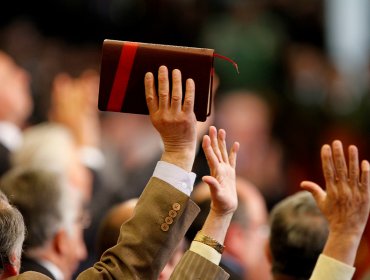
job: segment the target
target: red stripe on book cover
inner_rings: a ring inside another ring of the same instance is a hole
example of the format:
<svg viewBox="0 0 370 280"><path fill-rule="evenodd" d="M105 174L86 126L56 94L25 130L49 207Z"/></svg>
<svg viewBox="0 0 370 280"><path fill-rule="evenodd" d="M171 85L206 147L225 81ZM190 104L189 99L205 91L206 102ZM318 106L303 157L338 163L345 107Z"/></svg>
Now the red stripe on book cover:
<svg viewBox="0 0 370 280"><path fill-rule="evenodd" d="M123 45L121 53L120 60L116 72L114 81L108 102L107 106L107 110L117 112L121 111L121 109L125 95L132 68L135 58L137 48L139 44L135 42L127 42Z"/></svg>

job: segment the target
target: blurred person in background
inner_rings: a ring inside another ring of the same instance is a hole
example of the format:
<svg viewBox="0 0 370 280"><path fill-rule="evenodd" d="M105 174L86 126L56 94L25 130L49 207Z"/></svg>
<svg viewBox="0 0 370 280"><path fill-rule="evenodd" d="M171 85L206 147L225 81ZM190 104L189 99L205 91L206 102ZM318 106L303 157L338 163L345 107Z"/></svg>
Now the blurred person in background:
<svg viewBox="0 0 370 280"><path fill-rule="evenodd" d="M8 199L4 193L0 190L0 237L1 235L0 250L1 254L0 259L0 279L6 279L12 277L12 279L33 279L44 280L49 278L38 272L28 272L21 274L23 275L18 277L21 265L22 248L26 232L23 216L14 205L10 204Z"/></svg>
<svg viewBox="0 0 370 280"><path fill-rule="evenodd" d="M44 274L54 280L70 280L78 266L80 261L87 257L87 253L83 238L83 230L86 225L86 218L82 194L72 187L64 176L55 172L46 169L27 167L17 167L9 170L2 178L0 188L7 196L12 204L16 206L23 215L27 231L22 259L20 272L31 271L36 271Z"/></svg>
<svg viewBox="0 0 370 280"><path fill-rule="evenodd" d="M237 174L253 183L262 192L269 210L277 202L285 196L287 191L286 181L284 173L284 151L279 141L273 134L273 110L270 104L265 97L255 92L244 90L239 90L235 91L231 91L217 99L215 106L215 124L226 129L232 139L237 139L241 144L241 146L238 158Z"/></svg>
<svg viewBox="0 0 370 280"><path fill-rule="evenodd" d="M55 124L68 130L71 139L74 143L73 161L78 167L76 173L84 173L90 177L90 182L86 185L87 203L91 219L90 226L84 231L84 239L86 243L88 251L88 258L81 262L80 266L76 274L89 267L96 261L98 257L95 250L95 244L97 228L100 220L109 207L112 205L112 197L117 198L117 193L113 194L112 186L106 178L105 174L105 170L110 170L112 175L116 170L116 165L111 165L111 161L105 152L102 146L104 136L102 130L101 116L97 106L98 102L99 78L99 73L92 68L86 68L78 75L73 75L67 72L60 72L54 77L51 90L50 103L48 110L48 122L44 123Z"/></svg>
<svg viewBox="0 0 370 280"><path fill-rule="evenodd" d="M18 65L10 55L0 50L0 134L0 176L11 167L11 162L10 158L13 151L17 150L22 143L22 131L27 125L28 118L30 117L33 109L33 101L31 96L30 77L27 71Z"/></svg>
<svg viewBox="0 0 370 280"><path fill-rule="evenodd" d="M48 122L44 122L29 127L23 131L23 143L19 148L12 156L12 162L14 167L22 166L25 167L40 168L55 172L68 179L69 184L82 194L86 204L90 203L92 192L91 185L92 179L91 175L87 168L81 162L76 144L70 130L61 124Z"/></svg>
<svg viewBox="0 0 370 280"><path fill-rule="evenodd" d="M328 223L325 217L321 212L310 192L300 191L284 199L274 206L270 215L270 227L271 231L269 241L268 251L269 259L272 264L272 274L275 280L284 279L309 279L319 256L323 250L329 231Z"/></svg>

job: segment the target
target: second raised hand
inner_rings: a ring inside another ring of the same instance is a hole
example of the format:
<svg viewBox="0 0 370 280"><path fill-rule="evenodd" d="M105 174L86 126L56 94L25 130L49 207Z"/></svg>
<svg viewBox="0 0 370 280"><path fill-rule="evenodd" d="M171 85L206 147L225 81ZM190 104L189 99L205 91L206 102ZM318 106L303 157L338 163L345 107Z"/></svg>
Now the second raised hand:
<svg viewBox="0 0 370 280"><path fill-rule="evenodd" d="M321 153L322 169L326 184L326 191L317 184L310 181L302 181L301 187L312 193L320 209L329 222L329 235L323 251L323 254L353 266L358 247L369 216L370 202L370 166L368 160L362 160L360 169L358 154L358 150L356 146L352 145L348 147L348 158L349 162L347 166L341 141L335 139L331 146L326 144L322 146Z"/></svg>
<svg viewBox="0 0 370 280"><path fill-rule="evenodd" d="M235 172L237 153L239 149L239 142L234 142L228 154L226 144L226 134L225 130L221 129L217 131L216 127L212 126L209 129L209 135L204 136L202 145L210 170L210 176L205 176L201 179L210 186L212 202L211 207L216 213L224 215L224 214L233 213L237 207L236 180L236 176Z"/></svg>

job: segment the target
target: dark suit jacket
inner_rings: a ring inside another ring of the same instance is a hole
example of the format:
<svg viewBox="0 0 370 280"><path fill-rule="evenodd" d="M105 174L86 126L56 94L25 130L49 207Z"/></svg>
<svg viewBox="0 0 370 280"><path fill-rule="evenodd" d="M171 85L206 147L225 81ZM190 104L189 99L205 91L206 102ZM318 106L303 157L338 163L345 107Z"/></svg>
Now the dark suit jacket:
<svg viewBox="0 0 370 280"><path fill-rule="evenodd" d="M223 256L219 265L222 268L230 275L229 280L241 280L245 279L245 273L243 269L240 264L239 264L232 259L227 257Z"/></svg>
<svg viewBox="0 0 370 280"><path fill-rule="evenodd" d="M25 256L23 256L21 260L21 267L20 272L22 273L28 271L33 271L41 273L49 277L54 280L56 280L55 279L49 270L37 262L32 259Z"/></svg>

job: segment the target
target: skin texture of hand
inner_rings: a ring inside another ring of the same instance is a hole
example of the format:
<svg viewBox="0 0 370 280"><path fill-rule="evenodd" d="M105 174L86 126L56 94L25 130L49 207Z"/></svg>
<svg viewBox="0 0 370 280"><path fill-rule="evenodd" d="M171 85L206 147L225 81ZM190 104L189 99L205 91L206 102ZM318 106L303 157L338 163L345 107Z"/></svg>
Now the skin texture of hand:
<svg viewBox="0 0 370 280"><path fill-rule="evenodd" d="M146 99L150 117L153 125L159 133L162 139L164 146L164 151L161 160L174 164L184 169L189 172L191 171L195 156L197 136L196 125L197 121L193 111L194 105L195 85L192 79L186 80L186 85L184 101L182 103L182 82L181 73L178 69L172 70L172 96L170 93L170 85L168 75L168 70L166 66L160 66L158 73L158 95L156 90L154 77L152 73L148 72L145 76L145 87Z"/></svg>
<svg viewBox="0 0 370 280"><path fill-rule="evenodd" d="M217 240L218 242L223 243L229 225L233 214L237 208L238 204L238 201L236 189L236 176L235 172L237 153L239 149L239 143L235 142L228 153L226 145L226 134L225 130L221 129L218 131L213 125L209 129L209 135L204 135L202 146L207 159L211 174L210 176L205 176L201 179L209 185L211 194L211 209L202 229L203 233Z"/></svg>
<svg viewBox="0 0 370 280"><path fill-rule="evenodd" d="M304 181L301 183L301 187L306 190L311 192L315 199L320 209L329 222L329 236L324 249L323 253L338 260L353 266L358 246L367 222L370 206L370 168L368 160L362 160L360 169L357 147L352 145L348 147L348 168L346 162L341 141L335 140L331 145L323 145L321 151L322 168L326 184L326 192L314 182Z"/></svg>
<svg viewBox="0 0 370 280"><path fill-rule="evenodd" d="M100 143L100 132L99 113L97 109L99 77L98 72L91 70L87 70L76 79L65 73L61 73L56 76L53 82L53 86L51 100L51 106L49 114L50 120L63 124L71 130L79 146L89 146L98 147Z"/></svg>

